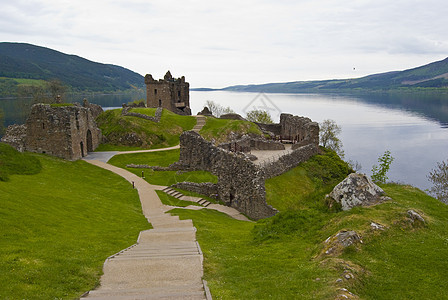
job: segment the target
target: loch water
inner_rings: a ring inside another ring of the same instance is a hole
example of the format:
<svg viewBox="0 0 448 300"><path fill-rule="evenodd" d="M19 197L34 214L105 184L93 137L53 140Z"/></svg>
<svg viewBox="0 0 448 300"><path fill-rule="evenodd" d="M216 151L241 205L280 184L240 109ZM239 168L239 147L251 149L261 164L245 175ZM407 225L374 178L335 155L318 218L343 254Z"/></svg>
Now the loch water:
<svg viewBox="0 0 448 300"><path fill-rule="evenodd" d="M279 121L280 113L287 113L308 117L317 122L329 119L335 120L342 128L341 138L346 159L358 162L362 167L361 171L370 175L372 166L385 151L389 150L395 159L388 174L390 180L396 182L410 184L424 190L431 186L426 176L441 160L448 160L448 96L441 94L417 94L401 93L394 95L389 94L363 95L299 94L278 94L246 93L222 91L190 91L190 102L193 114L202 110L206 101L211 100L231 109L244 116L246 112L254 109L264 109L269 111L275 122ZM85 96L91 103L99 104L106 109L120 106L124 103L144 98L142 93L128 94L73 96L68 102L81 102ZM5 113L5 125L24 122L23 107L27 106L27 100L9 99L0 99L0 109Z"/></svg>

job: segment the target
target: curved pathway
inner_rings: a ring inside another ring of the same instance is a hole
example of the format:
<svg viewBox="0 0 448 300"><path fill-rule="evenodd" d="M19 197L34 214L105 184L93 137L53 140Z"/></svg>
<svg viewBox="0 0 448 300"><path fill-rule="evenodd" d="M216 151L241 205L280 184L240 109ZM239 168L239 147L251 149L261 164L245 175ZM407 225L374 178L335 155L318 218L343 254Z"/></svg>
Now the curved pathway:
<svg viewBox="0 0 448 300"><path fill-rule="evenodd" d="M83 298L108 299L211 299L211 295L207 287L206 282L202 280L203 272L203 256L199 245L196 240L196 230L191 220L179 220L178 216L174 216L165 213L173 207L163 205L157 195L155 190L162 190L167 187L152 185L137 175L106 163L114 155L129 153L164 151L178 148L179 146L169 148L127 152L102 152L92 153L83 159L94 165L111 171L121 176L130 182L138 191L144 215L154 228L140 232L137 243L106 259L103 268L104 273L99 287L86 293ZM246 218L232 208L214 204L215 209L226 213L240 219ZM199 116L197 124L193 130L199 131L205 123L205 118Z"/></svg>

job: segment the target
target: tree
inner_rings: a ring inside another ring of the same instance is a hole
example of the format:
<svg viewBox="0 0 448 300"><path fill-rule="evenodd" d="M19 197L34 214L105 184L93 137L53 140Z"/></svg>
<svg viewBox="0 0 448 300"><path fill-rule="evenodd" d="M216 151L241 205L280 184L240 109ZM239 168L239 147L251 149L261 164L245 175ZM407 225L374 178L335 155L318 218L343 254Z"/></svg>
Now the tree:
<svg viewBox="0 0 448 300"><path fill-rule="evenodd" d="M248 121L261 123L268 124L272 124L273 122L270 113L264 110L259 110L253 109L255 110L250 111L246 114L246 118Z"/></svg>
<svg viewBox="0 0 448 300"><path fill-rule="evenodd" d="M50 103L62 103L62 99L63 99L67 90L67 86L65 86L61 80L57 79L52 79L52 80L46 82L48 92L49 92L51 97L50 99Z"/></svg>
<svg viewBox="0 0 448 300"><path fill-rule="evenodd" d="M341 126L337 125L335 121L330 119L326 119L320 124L319 129L320 134L319 140L320 144L324 147L332 150L336 152L340 157L344 158L344 152L342 148L343 147L342 142L338 137L342 131Z"/></svg>
<svg viewBox="0 0 448 300"><path fill-rule="evenodd" d="M208 100L207 99L205 106L208 107L213 116L218 117L218 119L221 115L231 113L236 113L229 107L224 107L219 104L215 103L214 101Z"/></svg>
<svg viewBox="0 0 448 300"><path fill-rule="evenodd" d="M446 161L438 162L436 168L431 171L427 177L431 181L434 186L428 191L432 194L439 200L448 205L448 160Z"/></svg>
<svg viewBox="0 0 448 300"><path fill-rule="evenodd" d="M385 183L389 179L386 175L390 168L390 166L394 159L391 155L391 152L387 149L384 154L378 158L379 167L378 165L373 165L372 168L372 179L374 182L381 183Z"/></svg>

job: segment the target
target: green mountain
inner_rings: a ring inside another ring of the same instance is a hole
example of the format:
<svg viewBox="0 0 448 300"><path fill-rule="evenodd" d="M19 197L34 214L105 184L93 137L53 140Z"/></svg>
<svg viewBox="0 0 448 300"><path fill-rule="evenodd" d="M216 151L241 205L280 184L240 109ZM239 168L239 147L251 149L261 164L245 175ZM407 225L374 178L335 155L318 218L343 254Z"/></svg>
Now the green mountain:
<svg viewBox="0 0 448 300"><path fill-rule="evenodd" d="M287 93L314 92L331 92L357 90L386 90L410 88L448 88L448 57L446 59L415 68L403 71L399 71L370 75L365 77L353 79L315 81L300 81L281 83L272 83L253 85L240 85L223 88L222 90L248 92L269 92L274 93L278 92Z"/></svg>
<svg viewBox="0 0 448 300"><path fill-rule="evenodd" d="M139 74L119 66L94 62L88 60L75 55L69 55L51 49L24 43L16 43L2 42L0 45L0 85L7 85L10 91L14 91L14 82L21 83L16 79L27 79L44 80L59 79L65 84L69 86L75 91L113 91L130 89L134 86L140 88L144 86L144 77Z"/></svg>

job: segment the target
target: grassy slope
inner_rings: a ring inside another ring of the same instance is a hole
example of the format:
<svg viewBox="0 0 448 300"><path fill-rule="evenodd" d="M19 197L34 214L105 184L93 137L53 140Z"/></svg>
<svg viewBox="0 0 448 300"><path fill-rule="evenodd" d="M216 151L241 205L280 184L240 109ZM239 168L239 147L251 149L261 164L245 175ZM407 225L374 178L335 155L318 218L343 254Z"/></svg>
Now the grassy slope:
<svg viewBox="0 0 448 300"><path fill-rule="evenodd" d="M101 144L97 151L141 149L152 149L173 146L179 144L179 136L183 131L192 129L196 123L196 119L191 116L183 116L177 115L167 110L163 110L161 121L158 123L132 116L121 116L121 109L116 109L103 112L97 119L97 123L103 134L109 140L108 144ZM137 145L131 145L123 141L123 137L132 132L141 138L142 142ZM140 108L131 110L136 112L149 115L154 116L156 108Z"/></svg>
<svg viewBox="0 0 448 300"><path fill-rule="evenodd" d="M0 224L1 232L0 243L2 247L0 254L0 299L36 299L77 298L84 292L93 288L98 284L104 261L107 257L135 243L139 232L150 227L142 214L137 193L128 183L112 173L90 165L82 161L70 162L41 155L30 155L42 163L42 171L35 175L11 175L8 182L0 182Z"/></svg>
<svg viewBox="0 0 448 300"><path fill-rule="evenodd" d="M175 183L184 181L197 182L217 182L217 177L206 171L195 171L178 174L176 171L154 171L151 169L129 168L126 167L127 164L145 164L151 166L162 166L166 167L175 162L178 161L180 150L176 149L177 150L131 154L126 154L114 156L108 163L125 169L137 175L141 176L143 170L146 179L149 183L157 185L169 186Z"/></svg>
<svg viewBox="0 0 448 300"><path fill-rule="evenodd" d="M239 134L246 134L251 133L259 135L262 135L262 133L258 127L258 126L251 122L238 120L219 119L210 117L208 117L205 126L201 129L200 133L203 138L210 141L213 139L215 140L216 144L227 142L227 138L232 131Z"/></svg>
<svg viewBox="0 0 448 300"><path fill-rule="evenodd" d="M383 188L394 200L369 208L356 208L346 212L331 212L325 206L324 196L344 172L344 164L337 161L331 153L319 156L289 172L267 181L268 202L282 211L275 217L253 223L243 222L231 219L224 215L204 209L200 211L186 211L178 209L172 211L183 218L191 218L198 229L197 237L205 256L205 275L215 299L324 299L333 298L339 293L338 288L346 288L364 299L414 299L429 298L436 299L447 298L446 281L448 274L448 207L411 186L387 185ZM363 243L348 247L339 257L327 257L323 254L325 240L341 230L355 230L362 235ZM426 226L411 226L406 217L407 209L416 209L429 221ZM369 224L374 221L388 227L385 231L372 231ZM340 284L335 281L343 277L344 271L354 273L354 279L343 279Z"/></svg>

